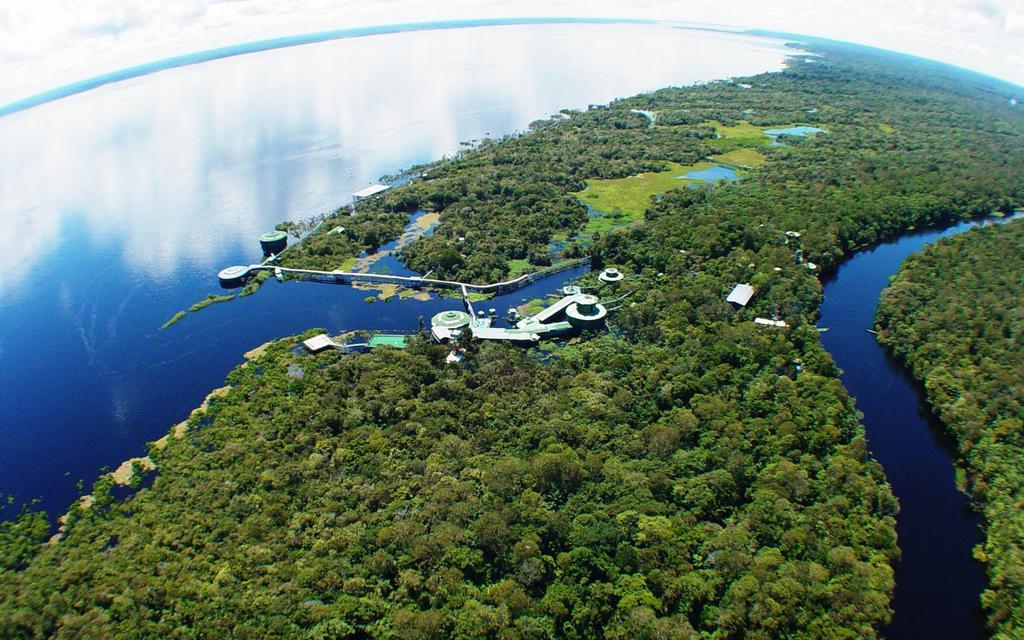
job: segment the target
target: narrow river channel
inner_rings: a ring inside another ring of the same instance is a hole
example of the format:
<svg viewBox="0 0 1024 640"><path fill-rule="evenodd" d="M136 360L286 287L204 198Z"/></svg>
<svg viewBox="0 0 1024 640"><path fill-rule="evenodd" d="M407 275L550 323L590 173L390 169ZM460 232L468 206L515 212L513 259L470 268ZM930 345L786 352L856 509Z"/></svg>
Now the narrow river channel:
<svg viewBox="0 0 1024 640"><path fill-rule="evenodd" d="M881 292L907 256L940 239L976 227L978 222L965 222L946 228L913 233L854 255L827 281L819 326L830 329L820 337L842 371L842 380L862 414L870 450L882 465L901 506L897 526L902 559L896 571L895 616L884 635L891 640L934 638L978 639L986 637L979 596L985 585L984 567L971 558L972 547L982 541L980 516L970 510L968 498L955 488L953 461L956 446L926 405L923 389L910 377L909 372L880 346L870 332Z"/></svg>

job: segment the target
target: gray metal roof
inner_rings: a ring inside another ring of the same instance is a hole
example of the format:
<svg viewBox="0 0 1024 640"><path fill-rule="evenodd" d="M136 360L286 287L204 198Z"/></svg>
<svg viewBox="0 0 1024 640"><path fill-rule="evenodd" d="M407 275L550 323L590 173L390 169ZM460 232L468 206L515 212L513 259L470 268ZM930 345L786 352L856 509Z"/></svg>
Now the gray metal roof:
<svg viewBox="0 0 1024 640"><path fill-rule="evenodd" d="M745 307L753 296L754 290L752 286L748 284L737 284L730 293L726 299L727 302L737 304Z"/></svg>

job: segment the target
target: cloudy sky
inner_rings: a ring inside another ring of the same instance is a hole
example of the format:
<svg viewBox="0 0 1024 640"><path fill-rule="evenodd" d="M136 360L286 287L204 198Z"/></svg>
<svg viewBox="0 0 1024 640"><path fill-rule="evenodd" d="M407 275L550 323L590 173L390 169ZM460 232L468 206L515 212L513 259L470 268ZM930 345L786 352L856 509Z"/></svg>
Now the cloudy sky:
<svg viewBox="0 0 1024 640"><path fill-rule="evenodd" d="M266 38L323 30L414 21L515 16L588 16L649 18L778 30L846 40L938 59L1024 84L1024 0L803 0L637 0L616 2L608 0L147 0L0 0L0 104L100 73L184 53Z"/></svg>

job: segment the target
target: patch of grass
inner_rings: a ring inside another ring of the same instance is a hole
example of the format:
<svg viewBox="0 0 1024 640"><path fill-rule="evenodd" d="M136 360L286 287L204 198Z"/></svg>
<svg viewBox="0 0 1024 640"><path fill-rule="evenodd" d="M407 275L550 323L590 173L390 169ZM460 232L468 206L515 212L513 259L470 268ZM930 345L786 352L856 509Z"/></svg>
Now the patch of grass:
<svg viewBox="0 0 1024 640"><path fill-rule="evenodd" d="M527 316L531 316L536 314L543 310L547 306L545 300L541 298L534 298L518 306L517 311L522 315Z"/></svg>
<svg viewBox="0 0 1024 640"><path fill-rule="evenodd" d="M399 292L399 299L412 299L422 301L427 301L431 300L431 295L428 290L403 287Z"/></svg>
<svg viewBox="0 0 1024 640"><path fill-rule="evenodd" d="M173 325L184 318L188 313L184 311L178 311L166 322L159 329L165 329Z"/></svg>
<svg viewBox="0 0 1024 640"><path fill-rule="evenodd" d="M516 277L525 273L530 272L533 268L527 259L509 259L507 263L509 267L509 277Z"/></svg>
<svg viewBox="0 0 1024 640"><path fill-rule="evenodd" d="M433 226L437 225L440 221L441 214L438 212L431 212L423 215L419 218L417 220L412 227L417 232L417 237L423 233L426 230Z"/></svg>
<svg viewBox="0 0 1024 640"><path fill-rule="evenodd" d="M397 296L399 291L399 284L379 284L380 293L378 295L378 300L386 301L393 297Z"/></svg>
<svg viewBox="0 0 1024 640"><path fill-rule="evenodd" d="M744 167L755 168L764 164L768 160L763 154L755 149L747 148L738 148L723 154L712 156L711 159L717 162L735 167Z"/></svg>
<svg viewBox="0 0 1024 640"><path fill-rule="evenodd" d="M348 272L353 271L356 267L358 261L358 257L354 256L348 258L337 267L337 269Z"/></svg>
<svg viewBox="0 0 1024 640"><path fill-rule="evenodd" d="M213 304L231 301L235 298L235 294L220 295L208 294L206 298L190 306L189 312L197 312Z"/></svg>
<svg viewBox="0 0 1024 640"><path fill-rule="evenodd" d="M771 139L761 128L744 121L732 126L726 126L713 121L704 124L713 126L719 138L711 143L722 153L726 153L734 149L744 147L764 147L770 144Z"/></svg>
<svg viewBox="0 0 1024 640"><path fill-rule="evenodd" d="M619 179L595 179L587 180L588 188L575 194L580 200L603 213L601 217L592 217L587 227L588 232L600 231L641 219L645 210L649 207L651 197L673 189L684 187L687 183L699 183L699 180L682 178L683 174L715 166L711 163L701 162L687 166L669 161L666 171L646 173Z"/></svg>
<svg viewBox="0 0 1024 640"><path fill-rule="evenodd" d="M881 131L886 134L891 134L895 132L895 129L890 125L883 123L879 123L878 126Z"/></svg>
<svg viewBox="0 0 1024 640"><path fill-rule="evenodd" d="M589 242L592 237L595 233L606 233L623 226L637 221L639 218L627 215L620 210L608 214L596 215L591 215L588 219L587 223L583 231L583 240Z"/></svg>

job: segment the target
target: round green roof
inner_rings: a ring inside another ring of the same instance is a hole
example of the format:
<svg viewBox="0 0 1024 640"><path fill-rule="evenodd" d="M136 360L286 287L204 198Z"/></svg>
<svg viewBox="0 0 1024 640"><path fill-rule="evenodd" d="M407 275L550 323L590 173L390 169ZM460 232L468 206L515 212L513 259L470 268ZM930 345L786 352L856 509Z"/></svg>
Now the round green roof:
<svg viewBox="0 0 1024 640"><path fill-rule="evenodd" d="M431 320L432 326L439 326L451 329L465 326L469 324L472 319L470 315L462 311L454 310L449 310L436 314Z"/></svg>
<svg viewBox="0 0 1024 640"><path fill-rule="evenodd" d="M259 240L267 242L279 241L285 239L288 235L283 231L275 230L264 233L259 236Z"/></svg>

